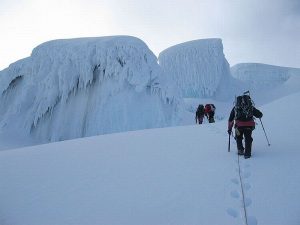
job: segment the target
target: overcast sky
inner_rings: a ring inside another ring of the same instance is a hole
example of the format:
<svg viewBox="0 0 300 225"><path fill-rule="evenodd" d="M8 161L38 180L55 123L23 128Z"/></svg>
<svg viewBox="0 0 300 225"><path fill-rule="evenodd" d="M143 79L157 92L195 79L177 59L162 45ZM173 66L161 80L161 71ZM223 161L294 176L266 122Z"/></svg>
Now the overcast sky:
<svg viewBox="0 0 300 225"><path fill-rule="evenodd" d="M117 35L128 35L135 36L143 40L156 55L170 46L191 40L207 38L222 38L225 56L231 65L242 62L257 62L290 67L300 67L300 0L0 0L0 71L16 60L29 56L33 48L46 41L65 38Z"/></svg>

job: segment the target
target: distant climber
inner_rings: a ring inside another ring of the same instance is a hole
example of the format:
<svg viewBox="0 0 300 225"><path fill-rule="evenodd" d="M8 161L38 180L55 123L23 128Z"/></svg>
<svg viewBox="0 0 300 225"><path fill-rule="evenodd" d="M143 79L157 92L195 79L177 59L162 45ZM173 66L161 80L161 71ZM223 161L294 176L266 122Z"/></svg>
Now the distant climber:
<svg viewBox="0 0 300 225"><path fill-rule="evenodd" d="M244 155L245 160L246 159L251 157L251 151L253 138L252 137L252 132L255 128L255 124L253 116L257 118L261 118L263 116L262 112L255 108L252 100L249 95L245 94L236 98L235 105L231 111L228 122L228 134L231 136L233 125L235 129L235 137L237 145L238 153L240 155ZM245 149L243 146L243 136L245 139Z"/></svg>
<svg viewBox="0 0 300 225"><path fill-rule="evenodd" d="M196 123L197 124L202 124L203 122L203 120L205 113L204 105L200 104L199 105L197 109L195 117Z"/></svg>
<svg viewBox="0 0 300 225"><path fill-rule="evenodd" d="M209 122L209 123L213 123L216 121L214 120L215 110L216 108L214 104L206 104L205 107L205 115L207 118Z"/></svg>

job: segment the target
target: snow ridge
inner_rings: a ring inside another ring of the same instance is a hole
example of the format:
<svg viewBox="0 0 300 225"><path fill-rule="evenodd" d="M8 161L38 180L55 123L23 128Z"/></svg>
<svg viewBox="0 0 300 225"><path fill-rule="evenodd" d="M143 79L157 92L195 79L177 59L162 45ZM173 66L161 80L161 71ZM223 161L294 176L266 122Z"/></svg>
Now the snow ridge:
<svg viewBox="0 0 300 225"><path fill-rule="evenodd" d="M256 101L259 105L265 104L287 95L295 93L299 91L300 81L300 69L295 68L283 67L271 65L256 63L242 63L231 67L232 76L241 82L245 90L249 90Z"/></svg>
<svg viewBox="0 0 300 225"><path fill-rule="evenodd" d="M246 83L247 83L249 89L272 88L275 86L281 85L289 79L294 75L300 75L300 69L284 67L277 66L257 63L241 63L231 67L231 72L232 76Z"/></svg>

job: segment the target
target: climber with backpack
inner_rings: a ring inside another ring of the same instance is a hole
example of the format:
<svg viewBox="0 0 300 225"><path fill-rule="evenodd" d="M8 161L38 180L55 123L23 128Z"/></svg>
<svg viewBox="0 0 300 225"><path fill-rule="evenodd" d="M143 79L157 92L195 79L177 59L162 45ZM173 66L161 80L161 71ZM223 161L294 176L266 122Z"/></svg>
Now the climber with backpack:
<svg viewBox="0 0 300 225"><path fill-rule="evenodd" d="M255 128L255 122L253 116L257 118L261 118L263 116L262 112L255 108L252 100L250 96L249 92L245 92L242 96L238 96L235 101L235 105L231 111L228 122L228 134L231 136L233 125L235 129L235 137L237 145L238 153L240 155L244 155L245 160L246 159L251 157L251 151L253 138L252 137L252 132ZM243 147L243 143L242 141L245 137L245 148Z"/></svg>
<svg viewBox="0 0 300 225"><path fill-rule="evenodd" d="M197 125L198 123L201 124L203 123L203 119L205 114L204 105L200 104L199 104L198 108L197 108L195 117L196 123Z"/></svg>
<svg viewBox="0 0 300 225"><path fill-rule="evenodd" d="M205 114L209 122L209 123L213 123L216 121L214 120L215 110L216 108L214 104L206 104L205 107Z"/></svg>

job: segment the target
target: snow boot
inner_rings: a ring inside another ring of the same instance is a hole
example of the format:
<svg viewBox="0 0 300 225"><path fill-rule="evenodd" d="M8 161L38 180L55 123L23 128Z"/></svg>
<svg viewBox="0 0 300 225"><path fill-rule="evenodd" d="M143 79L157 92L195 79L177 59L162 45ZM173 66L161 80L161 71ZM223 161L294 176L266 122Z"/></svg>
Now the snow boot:
<svg viewBox="0 0 300 225"><path fill-rule="evenodd" d="M244 155L244 149L238 149L238 155Z"/></svg>
<svg viewBox="0 0 300 225"><path fill-rule="evenodd" d="M244 147L243 146L239 148L238 149L238 155L244 155Z"/></svg>

